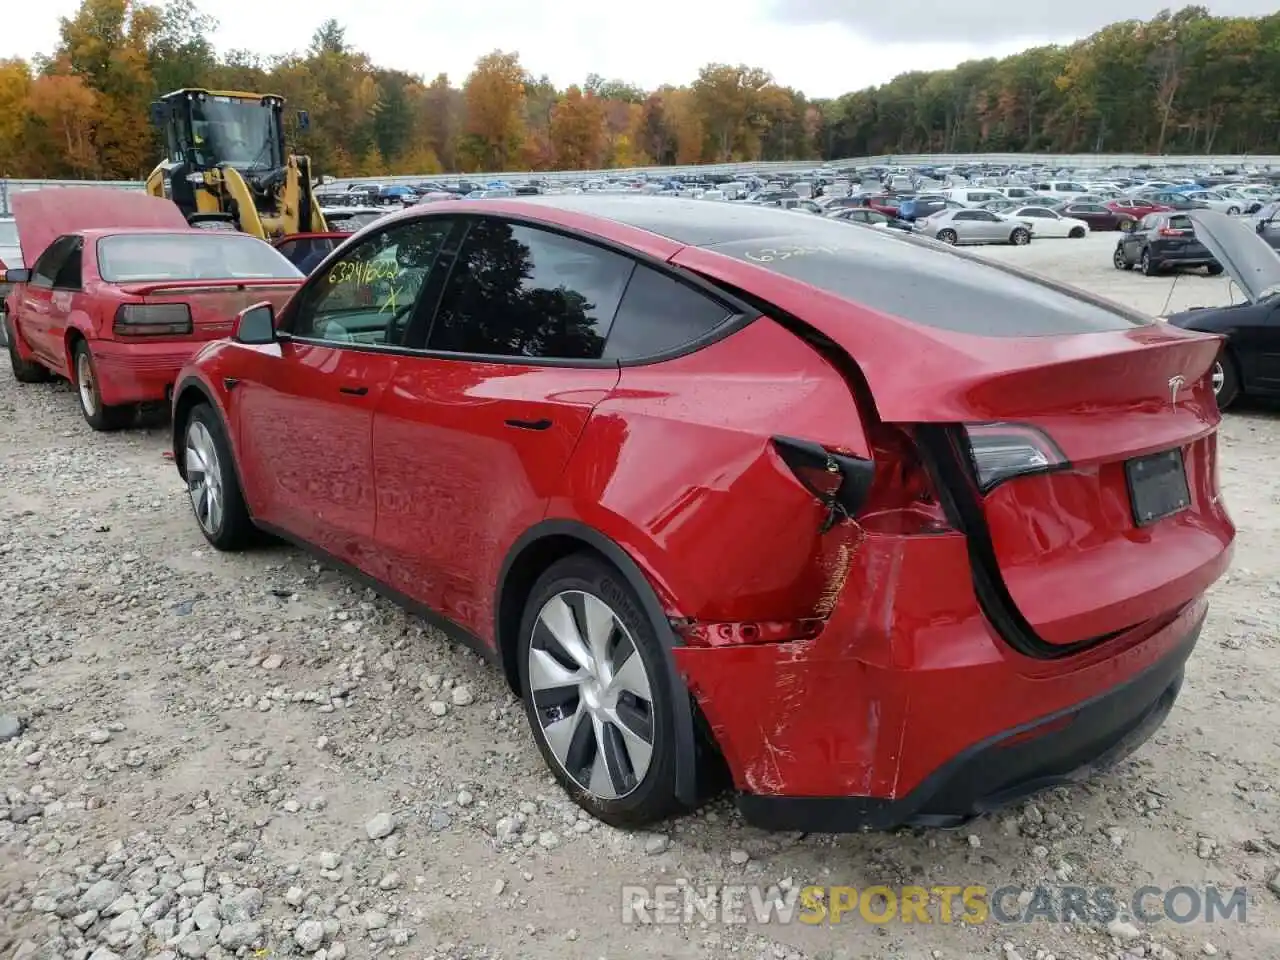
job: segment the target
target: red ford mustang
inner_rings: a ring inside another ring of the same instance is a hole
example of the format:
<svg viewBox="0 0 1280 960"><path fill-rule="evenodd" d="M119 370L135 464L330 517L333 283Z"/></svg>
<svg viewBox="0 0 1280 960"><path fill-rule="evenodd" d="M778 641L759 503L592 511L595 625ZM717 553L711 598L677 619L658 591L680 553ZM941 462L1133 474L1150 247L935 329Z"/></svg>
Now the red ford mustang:
<svg viewBox="0 0 1280 960"><path fill-rule="evenodd" d="M277 315L268 304L243 311L232 338L207 345L184 371L173 399L174 454L203 534L220 550L243 548L258 529L283 536L354 572L490 656L524 700L536 744L561 784L582 807L612 824L641 824L697 801L708 771L726 763L748 820L769 827L821 831L958 821L1033 791L1080 777L1143 743L1171 709L1206 612L1205 590L1227 569L1235 531L1219 495L1216 464L1217 411L1208 377L1220 341L1158 324L1108 302L929 244L775 210L660 198L573 196L411 207L339 246Z"/></svg>
<svg viewBox="0 0 1280 960"><path fill-rule="evenodd" d="M179 371L203 342L226 335L237 312L265 297L283 305L301 282L302 274L268 244L244 234L191 229L176 205L139 192L98 188L60 188L16 194L13 198L17 226L31 269L6 271L4 278L17 285L9 298L7 344L14 376L21 382L38 382L57 374L76 385L84 418L95 430L114 430L129 424L139 404L166 400Z"/></svg>

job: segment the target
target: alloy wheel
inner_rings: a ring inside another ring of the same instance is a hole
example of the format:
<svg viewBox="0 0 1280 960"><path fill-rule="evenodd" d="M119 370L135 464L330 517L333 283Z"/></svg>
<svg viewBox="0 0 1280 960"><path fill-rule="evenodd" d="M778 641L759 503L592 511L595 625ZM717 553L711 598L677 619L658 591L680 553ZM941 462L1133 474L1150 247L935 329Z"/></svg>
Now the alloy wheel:
<svg viewBox="0 0 1280 960"><path fill-rule="evenodd" d="M92 417L97 411L97 403L93 368L88 351L84 350L78 354L76 365L76 383L81 404L86 415Z"/></svg>
<svg viewBox="0 0 1280 960"><path fill-rule="evenodd" d="M1216 398L1220 394L1226 380L1226 374L1224 369L1222 360L1217 360L1214 365L1211 374L1211 385Z"/></svg>
<svg viewBox="0 0 1280 960"><path fill-rule="evenodd" d="M203 530L210 535L216 535L222 525L224 504L223 486L219 459L213 439L205 424L194 419L187 428L185 467L188 489L194 513Z"/></svg>
<svg viewBox="0 0 1280 960"><path fill-rule="evenodd" d="M557 763L578 786L601 800L617 800L633 792L644 779L652 761L654 742L654 706L651 680L643 660L622 620L606 602L586 591L565 590L550 598L538 613L528 651L528 684L539 729Z"/></svg>

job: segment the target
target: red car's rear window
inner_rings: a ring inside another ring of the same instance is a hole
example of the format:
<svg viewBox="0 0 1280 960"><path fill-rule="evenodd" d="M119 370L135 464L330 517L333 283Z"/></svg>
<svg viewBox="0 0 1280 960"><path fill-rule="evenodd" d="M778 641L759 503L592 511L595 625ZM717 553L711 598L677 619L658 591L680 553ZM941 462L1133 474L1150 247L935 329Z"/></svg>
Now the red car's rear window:
<svg viewBox="0 0 1280 960"><path fill-rule="evenodd" d="M99 275L108 282L180 281L222 279L296 279L301 272L270 245L256 238L242 234L193 230L188 233L119 235L104 237L97 244Z"/></svg>
<svg viewBox="0 0 1280 960"><path fill-rule="evenodd" d="M847 224L818 221L787 237L713 244L710 249L835 294L854 303L925 326L967 334L996 337L1030 337L1127 330L1151 321L1052 286L991 265L973 256L938 247L935 242L894 232L875 231ZM859 230L856 238L847 235Z"/></svg>

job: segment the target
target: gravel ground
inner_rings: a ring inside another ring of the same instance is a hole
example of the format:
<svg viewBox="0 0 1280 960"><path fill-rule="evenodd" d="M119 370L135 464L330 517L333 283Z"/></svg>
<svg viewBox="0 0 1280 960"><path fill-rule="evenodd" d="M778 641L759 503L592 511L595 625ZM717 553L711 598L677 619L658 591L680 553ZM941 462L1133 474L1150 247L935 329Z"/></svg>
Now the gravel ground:
<svg viewBox="0 0 1280 960"><path fill-rule="evenodd" d="M1214 607L1178 706L1155 739L1113 773L955 830L850 836L772 835L745 828L725 797L653 834L630 835L582 818L545 773L518 706L494 672L414 618L289 547L224 557L205 547L165 450L164 427L92 436L65 385L21 387L0 373L0 866L0 957L90 960L253 957L560 958L1098 958L1280 955L1280 880L1266 887L1280 863L1277 643L1280 636L1280 486L1274 466L1280 423L1273 412L1250 410L1228 416L1223 431L1223 483L1240 532L1235 567L1214 590ZM677 881L759 884L782 893L805 884L1073 884L1119 888L1215 884L1249 887L1248 923L1070 924L744 924L622 925L622 886ZM1108 263L1114 235L988 252L1156 313L1163 309L1173 281L1120 273ZM1226 282L1188 275L1174 285L1171 308L1226 302Z"/></svg>

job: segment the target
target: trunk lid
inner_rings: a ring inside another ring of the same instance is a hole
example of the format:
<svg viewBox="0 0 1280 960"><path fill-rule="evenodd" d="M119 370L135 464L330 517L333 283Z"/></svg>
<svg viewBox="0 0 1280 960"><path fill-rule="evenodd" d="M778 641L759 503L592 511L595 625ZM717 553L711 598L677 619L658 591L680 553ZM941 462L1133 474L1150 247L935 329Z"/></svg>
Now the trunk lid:
<svg viewBox="0 0 1280 960"><path fill-rule="evenodd" d="M1228 273L1252 303L1280 291L1280 259L1273 248L1259 236L1255 225L1241 218L1210 210L1193 210L1186 214L1195 226L1196 236Z"/></svg>
<svg viewBox="0 0 1280 960"><path fill-rule="evenodd" d="M249 281L170 281L120 284L119 290L148 304L188 303L192 316L193 338L200 340L218 339L230 335L237 314L248 307L263 301L270 301L278 313L301 284L302 280L284 280L273 279Z"/></svg>
<svg viewBox="0 0 1280 960"><path fill-rule="evenodd" d="M28 264L33 265L53 240L62 235L92 229L145 228L190 229L182 213L172 201L129 189L62 187L13 193L10 198L22 250Z"/></svg>
<svg viewBox="0 0 1280 960"><path fill-rule="evenodd" d="M769 301L839 347L857 363L875 406L864 414L914 435L952 521L968 536L975 587L992 624L1016 649L1032 657L1057 657L1171 615L1202 593L1227 568L1234 531L1218 492L1216 466L1217 407L1207 375L1220 347L1220 338L1179 330L1080 291L934 244L867 231L856 237L818 236L780 237L683 249L674 262L742 289L767 289Z"/></svg>

